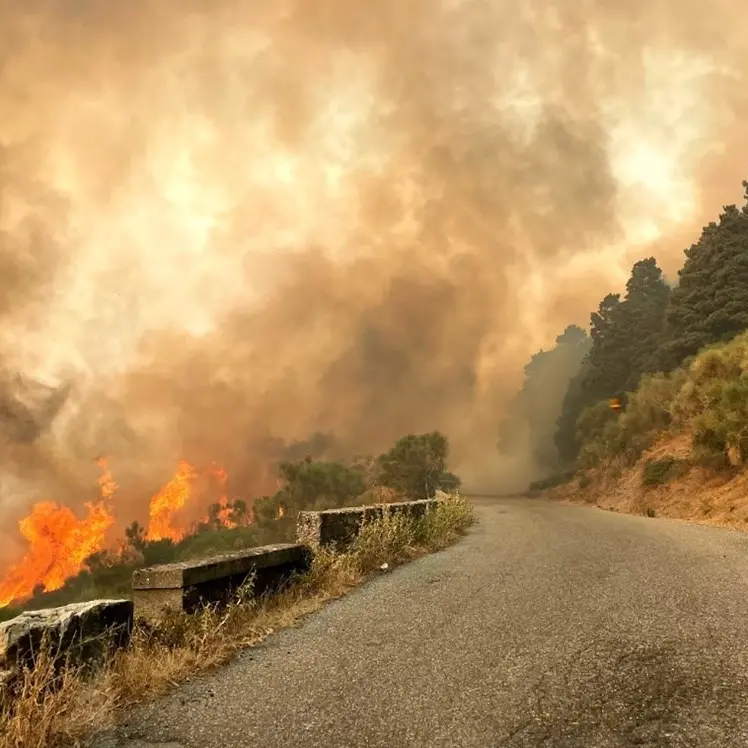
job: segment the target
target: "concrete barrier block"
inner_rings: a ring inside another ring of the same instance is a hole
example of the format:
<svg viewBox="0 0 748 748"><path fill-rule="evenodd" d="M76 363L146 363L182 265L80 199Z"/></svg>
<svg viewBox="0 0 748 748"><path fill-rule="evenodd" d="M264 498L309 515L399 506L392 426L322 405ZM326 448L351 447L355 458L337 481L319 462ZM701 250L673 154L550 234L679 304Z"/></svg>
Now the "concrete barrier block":
<svg viewBox="0 0 748 748"><path fill-rule="evenodd" d="M439 499L427 499L414 501L389 503L357 507L349 507L319 511L303 511L299 513L297 525L297 542L313 549L321 547L332 547L338 550L343 550L355 540L363 523L381 518L386 514L402 514L413 519L420 519L430 510L438 505Z"/></svg>
<svg viewBox="0 0 748 748"><path fill-rule="evenodd" d="M57 608L24 612L14 618L0 624L0 669L12 672L22 665L32 665L41 652L47 652L56 662L66 661L75 664L83 664L93 660L114 648L126 646L129 642L133 620L133 603L127 600L95 600L89 602L77 603Z"/></svg>
<svg viewBox="0 0 748 748"><path fill-rule="evenodd" d="M309 566L309 550L300 544L277 544L248 549L232 553L217 555L209 558L162 565L136 570L131 577L136 618L156 621L166 613L192 612L205 603L227 603L251 574L254 578L252 592L258 596L283 584L293 573L305 571Z"/></svg>

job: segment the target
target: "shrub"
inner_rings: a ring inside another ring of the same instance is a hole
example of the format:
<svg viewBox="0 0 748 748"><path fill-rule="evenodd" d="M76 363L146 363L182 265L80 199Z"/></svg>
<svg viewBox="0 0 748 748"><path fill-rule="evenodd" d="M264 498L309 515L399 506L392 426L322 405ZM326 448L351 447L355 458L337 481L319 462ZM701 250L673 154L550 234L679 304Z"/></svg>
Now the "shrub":
<svg viewBox="0 0 748 748"><path fill-rule="evenodd" d="M179 545L178 552L178 557L180 561L203 558L220 553L235 551L275 542L283 542L287 540L281 532L269 537L266 533L264 528L250 526L248 527L225 528L214 530L207 530L185 538Z"/></svg>
<svg viewBox="0 0 748 748"><path fill-rule="evenodd" d="M742 464L748 456L748 376L742 374L739 378L727 381L719 380L710 386L713 399L708 410L703 411L693 418L693 445L704 453L714 456L723 456L726 463Z"/></svg>
<svg viewBox="0 0 748 748"><path fill-rule="evenodd" d="M595 467L608 458L620 457L625 464L633 464L655 441L662 432L671 426L675 419L674 406L675 400L683 385L686 375L684 371L677 370L669 375L658 374L645 376L637 390L628 395L625 411L618 416L610 410L607 400L585 409L580 416L577 425L579 441L582 445L579 457L580 466L588 468Z"/></svg>
<svg viewBox="0 0 748 748"><path fill-rule="evenodd" d="M671 457L662 459L648 461L645 465L642 474L642 482L644 486L650 486L661 485L687 473L690 468L690 464L686 461Z"/></svg>
<svg viewBox="0 0 748 748"><path fill-rule="evenodd" d="M642 380L636 391L630 394L625 412L622 415L622 421L630 432L649 435L660 432L670 427L675 418L674 409L674 403L685 382L686 374L684 370L679 369L667 375L661 374L646 375Z"/></svg>
<svg viewBox="0 0 748 748"><path fill-rule="evenodd" d="M748 372L748 335L742 335L728 343L711 346L705 349L684 367L684 382L675 404L676 413L683 421L717 406L722 398L725 383L742 379Z"/></svg>
<svg viewBox="0 0 748 748"><path fill-rule="evenodd" d="M377 461L377 482L384 487L393 489L406 498L415 499L433 497L437 490L457 490L460 482L457 477L447 471L447 459L449 452L449 442L439 431L425 434L408 435L399 439L389 451L380 455Z"/></svg>
<svg viewBox="0 0 748 748"><path fill-rule="evenodd" d="M606 429L617 417L610 408L606 399L584 409L577 420L577 432L580 443L584 445L592 442L600 438Z"/></svg>
<svg viewBox="0 0 748 748"><path fill-rule="evenodd" d="M303 510L339 507L355 503L357 497L364 493L367 486L362 471L338 462L315 461L309 458L295 462L282 462L279 466L279 474L284 486L272 496L258 499L254 502L252 509L255 521L261 525L276 521L279 516L285 515L292 518Z"/></svg>

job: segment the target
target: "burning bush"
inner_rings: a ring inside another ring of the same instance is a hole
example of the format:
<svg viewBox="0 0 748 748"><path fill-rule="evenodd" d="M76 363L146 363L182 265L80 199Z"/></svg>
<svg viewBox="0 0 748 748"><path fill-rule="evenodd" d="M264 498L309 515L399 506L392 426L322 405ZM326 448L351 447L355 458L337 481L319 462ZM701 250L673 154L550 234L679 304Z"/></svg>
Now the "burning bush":
<svg viewBox="0 0 748 748"><path fill-rule="evenodd" d="M376 458L357 458L349 464L306 458L278 463L278 475L282 485L275 494L251 501L230 495L227 472L215 464L202 471L182 460L174 476L152 497L147 526L133 520L126 528L120 541L110 536L115 524L113 501L118 488L105 460L100 460L99 498L85 505L87 514L79 518L70 508L47 502L37 504L19 526L29 545L27 554L0 577L0 619L11 617L19 612L9 604L22 605L23 609L53 607L76 601L112 596L129 597L131 575L135 568L195 558L215 553L293 540L298 511L331 508L374 501L431 496L436 490L457 488L459 480L445 469L450 444L442 434L436 433L404 436L388 451ZM202 511L201 520L189 524L184 521L185 511Z"/></svg>

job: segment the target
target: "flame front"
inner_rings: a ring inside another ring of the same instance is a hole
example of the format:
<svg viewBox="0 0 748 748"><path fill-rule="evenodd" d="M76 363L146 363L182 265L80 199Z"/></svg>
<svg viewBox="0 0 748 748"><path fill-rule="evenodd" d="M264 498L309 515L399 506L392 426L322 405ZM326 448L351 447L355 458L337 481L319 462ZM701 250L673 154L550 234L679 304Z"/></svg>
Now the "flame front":
<svg viewBox="0 0 748 748"><path fill-rule="evenodd" d="M228 478L226 470L214 463L212 473L219 485L221 494L218 503L220 508L216 516L220 524L227 528L231 528L236 527L236 523L232 518L232 509L229 504L227 492L227 480Z"/></svg>
<svg viewBox="0 0 748 748"><path fill-rule="evenodd" d="M158 492L152 497L150 502L147 540L152 541L167 539L177 542L184 537L185 531L175 526L175 515L185 507L190 496L192 483L196 477L196 471L187 461L180 461L176 475Z"/></svg>
<svg viewBox="0 0 748 748"><path fill-rule="evenodd" d="M102 456L96 462L102 472L97 481L99 488L100 497L103 499L107 499L111 498L119 487L114 480L106 458Z"/></svg>
<svg viewBox="0 0 748 748"><path fill-rule="evenodd" d="M115 543L106 535L116 520L109 504L119 487L115 481L106 458L101 456L95 461L101 471L97 480L99 495L97 500L85 504L86 516L81 518L70 508L49 500L35 504L30 513L19 522L19 530L27 542L28 550L22 559L8 568L0 578L0 608L32 597L37 590L51 591L61 588L67 580L86 569L86 559L99 551L108 550L120 555L128 551L125 542ZM185 460L179 463L176 474L150 500L148 528L146 538L150 541L168 539L178 543L187 533L187 523L180 521L180 513L192 498L195 490L202 501L206 498L195 484L199 472ZM221 526L229 528L237 526L227 494L228 475L223 468L214 463L211 469L202 477L215 480L218 486L219 494L217 518Z"/></svg>
<svg viewBox="0 0 748 748"><path fill-rule="evenodd" d="M115 520L106 502L117 488L103 458L97 462L104 472L99 479L100 497L97 501L84 504L87 514L82 520L69 508L50 501L36 503L29 514L19 522L19 530L28 543L28 551L22 560L9 568L0 582L0 607L5 607L15 600L22 600L31 597L36 589L41 588L45 591L53 591L62 587L66 580L84 570L87 558L105 547L107 533Z"/></svg>

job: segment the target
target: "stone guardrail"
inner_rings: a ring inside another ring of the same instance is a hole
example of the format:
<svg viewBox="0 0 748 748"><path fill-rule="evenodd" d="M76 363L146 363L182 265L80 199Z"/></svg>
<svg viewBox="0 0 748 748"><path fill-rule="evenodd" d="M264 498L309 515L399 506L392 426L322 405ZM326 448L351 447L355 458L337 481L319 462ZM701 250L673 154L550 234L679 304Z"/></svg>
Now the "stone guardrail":
<svg viewBox="0 0 748 748"><path fill-rule="evenodd" d="M162 565L135 570L132 580L133 598L136 618L155 621L166 611L173 613L190 613L206 603L226 603L252 575L252 594L258 595L271 591L281 585L295 573L306 571L311 560L309 549L300 544L283 544L259 547L199 560Z"/></svg>
<svg viewBox="0 0 748 748"><path fill-rule="evenodd" d="M56 665L66 662L75 665L92 662L112 649L125 647L129 642L133 624L133 603L128 600L96 600L50 609L24 612L0 625L0 684L24 666L32 666L38 655L43 651L50 655Z"/></svg>
<svg viewBox="0 0 748 748"><path fill-rule="evenodd" d="M363 523L382 518L386 514L401 514L413 519L419 519L440 502L437 498L414 501L341 508L321 511L303 511L299 513L297 527L297 538L299 542L313 549L321 547L331 547L338 551L345 550L356 538Z"/></svg>
<svg viewBox="0 0 748 748"><path fill-rule="evenodd" d="M154 624L166 613L190 613L207 603L227 602L251 575L252 579L252 594L257 595L273 591L281 586L296 572L302 572L308 568L315 549L328 546L342 551L356 538L363 523L391 514L403 514L416 520L439 503L438 499L423 500L299 513L297 528L297 543L264 546L203 559L138 569L132 574L133 600L98 600L51 609L26 612L0 625L0 684L23 663L31 663L44 646L60 659L89 662L101 649L128 646L134 619L142 619Z"/></svg>

